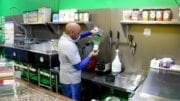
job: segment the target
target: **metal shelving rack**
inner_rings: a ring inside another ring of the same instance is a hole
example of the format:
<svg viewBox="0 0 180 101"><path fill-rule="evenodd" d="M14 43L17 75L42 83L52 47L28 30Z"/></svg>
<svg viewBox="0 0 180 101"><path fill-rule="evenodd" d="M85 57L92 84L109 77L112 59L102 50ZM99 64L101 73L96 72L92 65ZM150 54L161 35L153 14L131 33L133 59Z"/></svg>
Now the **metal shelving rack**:
<svg viewBox="0 0 180 101"><path fill-rule="evenodd" d="M180 21L139 21L127 20L123 20L121 21L120 22L120 23L122 27L124 33L126 37L128 36L129 28L130 25L180 25Z"/></svg>
<svg viewBox="0 0 180 101"><path fill-rule="evenodd" d="M166 24L179 25L180 25L180 21L134 21L129 20L125 21L120 21L121 24L163 24L161 25Z"/></svg>
<svg viewBox="0 0 180 101"><path fill-rule="evenodd" d="M40 26L38 25L43 26L47 26L50 31L57 34L60 34L59 26L60 27L65 25L69 22L48 22L44 23L21 23L21 25L28 27L31 33L32 28L31 30L31 26ZM88 22L77 21L78 24L86 26L86 28L91 29L94 27L94 24L91 22L90 21Z"/></svg>
<svg viewBox="0 0 180 101"><path fill-rule="evenodd" d="M67 22L48 22L46 23L20 23L23 25L39 25L50 24L54 24L61 25L69 23ZM92 24L92 22L87 22L77 21L78 24Z"/></svg>

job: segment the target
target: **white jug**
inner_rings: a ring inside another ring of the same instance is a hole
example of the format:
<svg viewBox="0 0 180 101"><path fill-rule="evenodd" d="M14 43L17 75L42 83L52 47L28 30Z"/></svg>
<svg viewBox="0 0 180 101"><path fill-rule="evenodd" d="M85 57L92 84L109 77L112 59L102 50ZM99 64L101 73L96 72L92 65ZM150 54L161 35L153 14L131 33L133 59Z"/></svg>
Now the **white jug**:
<svg viewBox="0 0 180 101"><path fill-rule="evenodd" d="M118 54L119 52L118 48L116 51L116 55L112 63L112 70L111 70L113 75L116 75L120 73L122 69L122 65Z"/></svg>

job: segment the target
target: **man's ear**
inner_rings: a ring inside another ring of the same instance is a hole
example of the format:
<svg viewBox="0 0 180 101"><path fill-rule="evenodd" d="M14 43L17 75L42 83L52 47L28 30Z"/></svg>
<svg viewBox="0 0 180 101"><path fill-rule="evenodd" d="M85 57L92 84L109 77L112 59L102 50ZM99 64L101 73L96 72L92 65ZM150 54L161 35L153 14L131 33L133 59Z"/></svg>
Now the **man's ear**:
<svg viewBox="0 0 180 101"><path fill-rule="evenodd" d="M74 35L73 34L73 31L69 31L70 36Z"/></svg>

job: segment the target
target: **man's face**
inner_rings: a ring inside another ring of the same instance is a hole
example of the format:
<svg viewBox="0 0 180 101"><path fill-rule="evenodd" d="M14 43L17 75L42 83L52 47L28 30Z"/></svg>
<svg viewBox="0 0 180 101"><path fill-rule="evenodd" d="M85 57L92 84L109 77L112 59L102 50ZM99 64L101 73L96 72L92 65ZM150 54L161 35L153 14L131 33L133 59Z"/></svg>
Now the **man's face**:
<svg viewBox="0 0 180 101"><path fill-rule="evenodd" d="M73 38L74 40L78 39L80 34L78 33L80 32L74 32L73 34Z"/></svg>
<svg viewBox="0 0 180 101"><path fill-rule="evenodd" d="M71 36L73 40L75 40L79 38L80 36L80 29L75 29L77 30L72 31L72 36Z"/></svg>

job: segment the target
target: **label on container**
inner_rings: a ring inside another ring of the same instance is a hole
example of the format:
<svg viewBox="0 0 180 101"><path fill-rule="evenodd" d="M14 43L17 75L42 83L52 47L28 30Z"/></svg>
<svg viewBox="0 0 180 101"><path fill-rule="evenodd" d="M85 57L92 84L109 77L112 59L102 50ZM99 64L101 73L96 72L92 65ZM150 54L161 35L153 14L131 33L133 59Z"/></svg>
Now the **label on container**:
<svg viewBox="0 0 180 101"><path fill-rule="evenodd" d="M138 20L139 15L139 11L133 11L132 14L132 20Z"/></svg>
<svg viewBox="0 0 180 101"><path fill-rule="evenodd" d="M162 11L157 11L156 14L156 20L158 21L162 21Z"/></svg>
<svg viewBox="0 0 180 101"><path fill-rule="evenodd" d="M148 20L148 11L143 11L142 18L145 22L146 21Z"/></svg>
<svg viewBox="0 0 180 101"><path fill-rule="evenodd" d="M166 21L170 21L171 19L171 10L165 10L163 13L163 20Z"/></svg>
<svg viewBox="0 0 180 101"><path fill-rule="evenodd" d="M155 20L156 15L155 12L156 11L150 11L150 15L149 16L150 20Z"/></svg>

